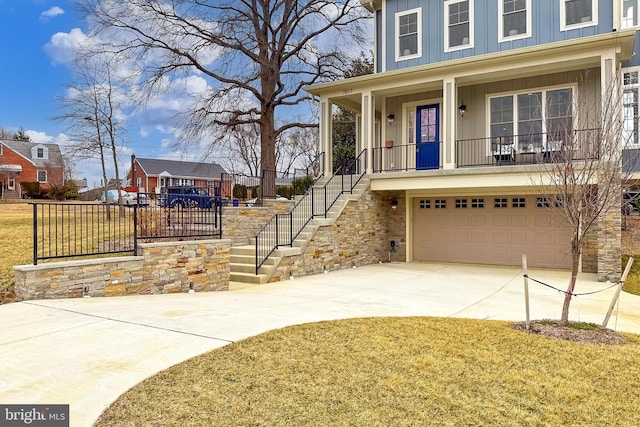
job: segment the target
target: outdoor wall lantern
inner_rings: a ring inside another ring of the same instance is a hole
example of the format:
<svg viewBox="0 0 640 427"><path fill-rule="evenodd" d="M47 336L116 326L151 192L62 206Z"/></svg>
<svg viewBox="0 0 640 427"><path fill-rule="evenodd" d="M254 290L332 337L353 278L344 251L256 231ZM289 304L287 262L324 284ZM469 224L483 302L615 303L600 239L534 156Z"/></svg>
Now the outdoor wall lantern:
<svg viewBox="0 0 640 427"><path fill-rule="evenodd" d="M467 107L463 102L459 107L458 109L460 116L464 116L464 115L466 111Z"/></svg>
<svg viewBox="0 0 640 427"><path fill-rule="evenodd" d="M395 119L395 115L392 113L390 113L387 117L388 123L390 127L393 123Z"/></svg>
<svg viewBox="0 0 640 427"><path fill-rule="evenodd" d="M396 199L392 199L391 204L391 206L392 210L396 210L398 205L398 201Z"/></svg>

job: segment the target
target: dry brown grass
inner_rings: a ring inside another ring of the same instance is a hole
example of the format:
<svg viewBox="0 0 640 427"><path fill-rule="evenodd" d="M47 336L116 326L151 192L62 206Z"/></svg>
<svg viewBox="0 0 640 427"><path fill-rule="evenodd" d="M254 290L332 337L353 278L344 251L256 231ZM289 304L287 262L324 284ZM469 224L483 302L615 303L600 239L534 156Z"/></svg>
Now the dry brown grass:
<svg viewBox="0 0 640 427"><path fill-rule="evenodd" d="M2 261L0 264L0 303L14 301L13 287L14 283L13 265L32 264L32 213L31 206L27 204L22 203L20 204L4 204L0 205L0 243L0 258Z"/></svg>
<svg viewBox="0 0 640 427"><path fill-rule="evenodd" d="M325 322L296 326L270 332L218 349L175 366L152 377L125 393L99 419L97 426L317 426L351 425L356 426L477 425L640 426L640 401L636 399L638 371L635 367L640 356L640 336L629 335L626 344L609 346L569 342L516 331L510 323L457 319L415 318L376 318Z"/></svg>

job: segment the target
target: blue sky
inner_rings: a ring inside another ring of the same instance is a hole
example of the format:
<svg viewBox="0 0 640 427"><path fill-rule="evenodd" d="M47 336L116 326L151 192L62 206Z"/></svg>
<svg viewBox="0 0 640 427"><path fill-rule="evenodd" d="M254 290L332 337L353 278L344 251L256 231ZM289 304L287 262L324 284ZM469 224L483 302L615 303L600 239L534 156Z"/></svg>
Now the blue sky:
<svg viewBox="0 0 640 427"><path fill-rule="evenodd" d="M21 126L34 142L57 143L63 146L66 142L65 125L52 119L60 112L60 100L64 95L72 77L66 61L70 59L69 48L87 33L82 18L74 8L73 0L0 0L0 126L8 131L17 131ZM154 100L146 110L138 112L127 122L126 146L122 148L119 155L122 177L129 168L131 152L139 157L168 158L200 161L199 156L190 156L174 147L174 132L169 123L175 109L188 95L178 86L165 95ZM86 177L90 186L100 185L101 171L98 160L84 160L74 164L74 177L79 178ZM112 178L114 174L111 167L107 177Z"/></svg>
<svg viewBox="0 0 640 427"><path fill-rule="evenodd" d="M69 141L65 124L52 119L61 113L61 100L72 81L70 66L72 56L71 51L74 46L91 44L96 41L86 37L87 31L83 19L75 9L74 0L0 0L0 127L13 132L22 127L34 142L55 143L64 147ZM138 103L136 109L127 111L125 143L118 154L121 174L123 178L130 167L130 157L132 153L139 157L179 159L193 161L203 161L204 147L213 140L204 136L194 143L199 149L190 147L188 152L174 144L182 132L174 123L174 113L186 111L193 102L192 94L202 93L212 86L201 74L194 72L189 75L174 79L166 92L154 95L142 108ZM99 159L73 161L73 178L87 178L90 187L100 185L102 174ZM279 112L288 117L295 115L309 119L313 112L309 105ZM107 172L108 178L114 178L113 166ZM124 64L121 71L128 72L127 66L132 64ZM207 161L216 161L226 165L224 161L214 158ZM324 39L332 40L331 36L322 34ZM359 48L350 55L358 56Z"/></svg>

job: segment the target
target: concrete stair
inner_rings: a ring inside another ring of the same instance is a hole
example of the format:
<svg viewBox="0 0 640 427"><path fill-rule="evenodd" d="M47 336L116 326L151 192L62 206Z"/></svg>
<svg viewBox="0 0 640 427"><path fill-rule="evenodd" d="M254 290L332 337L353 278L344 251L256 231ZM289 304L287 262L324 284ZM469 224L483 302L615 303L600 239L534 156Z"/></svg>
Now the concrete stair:
<svg viewBox="0 0 640 427"><path fill-rule="evenodd" d="M255 239L249 245L235 246L230 249L231 258L230 262L231 272L230 281L238 283L261 284L266 283L274 272L283 257L303 254L319 227L332 225L341 214L348 202L353 200L357 201L365 190L369 187L370 180L365 175L354 188L352 193L343 193L329 210L325 216L316 216L305 226L294 240L292 246L279 246L260 268L256 276L255 271L256 256ZM314 202L314 212L324 212L324 198L321 191L316 191L321 195ZM343 182L339 180L331 183L328 194L337 194ZM329 181L325 177L315 184L314 188L322 188ZM294 220L305 221L304 215L309 212L300 212L295 214ZM288 235L282 232L282 240L288 239ZM344 187L349 186L351 182L344 182Z"/></svg>

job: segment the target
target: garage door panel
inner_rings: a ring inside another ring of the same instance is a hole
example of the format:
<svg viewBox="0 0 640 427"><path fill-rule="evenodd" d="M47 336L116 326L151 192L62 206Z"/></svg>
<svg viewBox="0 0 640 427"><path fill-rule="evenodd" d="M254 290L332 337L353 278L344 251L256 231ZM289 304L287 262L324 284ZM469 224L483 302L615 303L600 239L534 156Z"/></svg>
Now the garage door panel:
<svg viewBox="0 0 640 427"><path fill-rule="evenodd" d="M520 265L522 253L527 253L529 265L533 267L545 267L566 268L570 267L570 252L568 248L571 234L569 226L559 225L557 219L548 208L537 208L535 197L527 197L525 207L512 207L511 196L507 196L510 204L505 208L494 208L493 197L485 197L485 208L455 208L455 198L447 198L445 209L419 209L419 199L414 203L414 259L427 261L476 263L504 265Z"/></svg>

